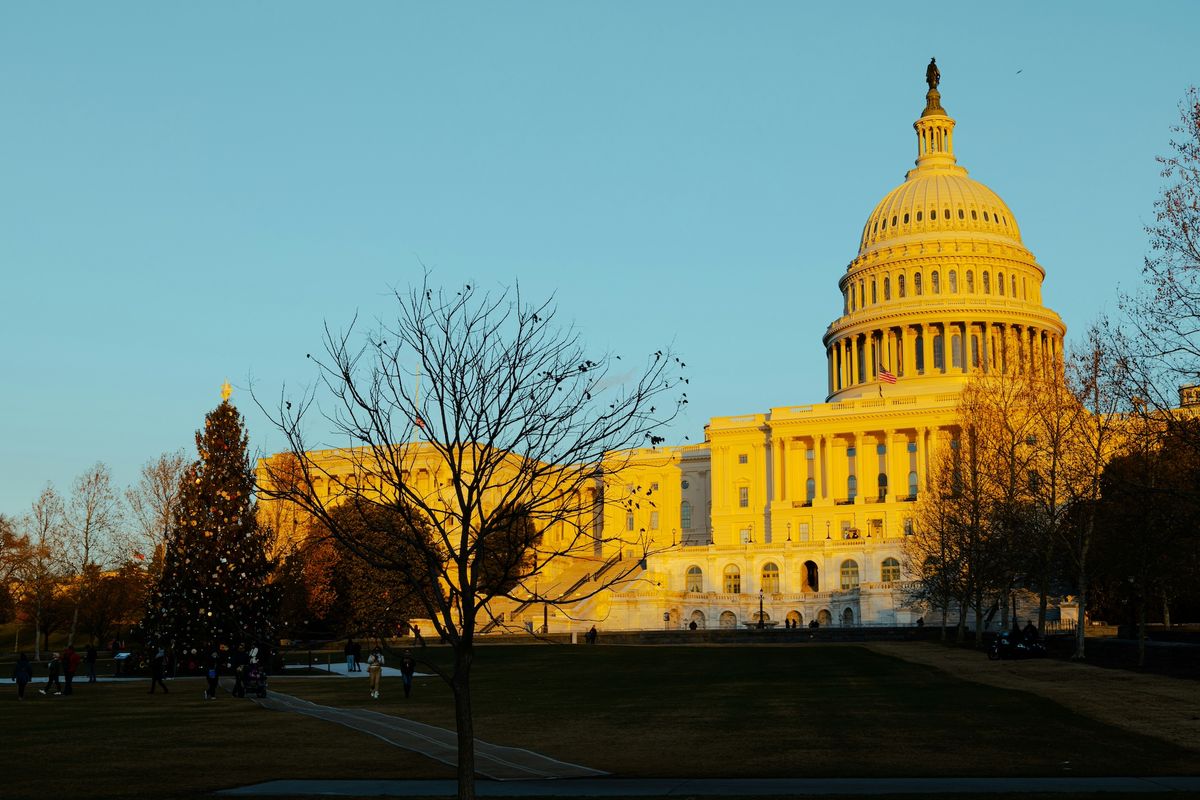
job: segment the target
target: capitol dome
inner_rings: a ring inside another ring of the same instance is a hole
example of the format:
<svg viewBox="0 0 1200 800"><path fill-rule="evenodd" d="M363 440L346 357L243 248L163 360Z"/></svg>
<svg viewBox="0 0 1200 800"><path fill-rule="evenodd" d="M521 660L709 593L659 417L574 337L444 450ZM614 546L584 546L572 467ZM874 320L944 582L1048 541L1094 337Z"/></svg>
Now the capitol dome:
<svg viewBox="0 0 1200 800"><path fill-rule="evenodd" d="M994 191L970 177L954 156L954 121L941 105L937 87L941 75L931 63L925 109L914 125L918 145L916 165L875 207L864 225L857 254L839 281L844 313L831 323L824 337L829 365L829 400L865 397L889 384L894 394L957 391L972 373L1046 368L1060 358L1065 327L1057 314L1042 305L1041 287L1046 273L1023 243L1014 214Z"/></svg>

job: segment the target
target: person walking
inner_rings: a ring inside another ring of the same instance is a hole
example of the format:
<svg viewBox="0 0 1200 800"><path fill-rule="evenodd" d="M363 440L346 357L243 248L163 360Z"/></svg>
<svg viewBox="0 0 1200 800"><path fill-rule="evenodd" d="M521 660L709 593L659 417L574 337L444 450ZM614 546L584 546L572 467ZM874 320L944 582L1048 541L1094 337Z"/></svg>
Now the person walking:
<svg viewBox="0 0 1200 800"><path fill-rule="evenodd" d="M244 698L246 693L245 688L246 671L250 662L250 658L246 651L245 643L241 643L231 657L231 663L234 673L235 683L232 693L234 697Z"/></svg>
<svg viewBox="0 0 1200 800"><path fill-rule="evenodd" d="M379 699L380 693L381 677L385 659L381 651L378 647L373 650L368 659L367 666L371 698Z"/></svg>
<svg viewBox="0 0 1200 800"><path fill-rule="evenodd" d="M21 652L13 671L12 679L17 685L18 699L23 701L26 686L32 679L32 666L26 654Z"/></svg>
<svg viewBox="0 0 1200 800"><path fill-rule="evenodd" d="M82 657L69 644L63 654L62 661L62 665L64 677L64 686L62 694L70 696L73 692L72 683Z"/></svg>
<svg viewBox="0 0 1200 800"><path fill-rule="evenodd" d="M588 645L595 645L598 637L598 632L594 624L587 632L584 637Z"/></svg>
<svg viewBox="0 0 1200 800"><path fill-rule="evenodd" d="M352 638L348 637L344 649L344 653L348 673L356 671L355 644Z"/></svg>
<svg viewBox="0 0 1200 800"><path fill-rule="evenodd" d="M61 661L58 653L53 653L47 669L47 679L45 687L39 690L42 695L49 695L53 689L53 694L58 695L62 695L62 685L59 678L61 667Z"/></svg>
<svg viewBox="0 0 1200 800"><path fill-rule="evenodd" d="M164 681L164 676L166 657L165 652L163 648L158 648L151 660L151 665L152 681L149 693L154 695L156 686L157 685L161 686L164 693L169 693Z"/></svg>
<svg viewBox="0 0 1200 800"><path fill-rule="evenodd" d="M207 686L204 693L205 698L210 700L215 699L217 691L219 676L219 653L213 652L207 662L205 672L207 682Z"/></svg>
<svg viewBox="0 0 1200 800"><path fill-rule="evenodd" d="M404 692L405 698L409 698L411 693L413 676L415 672L416 664L415 660L409 650L405 650L402 656L400 664L400 669L402 676Z"/></svg>
<svg viewBox="0 0 1200 800"><path fill-rule="evenodd" d="M352 654L354 663L354 672L362 672L362 646L361 642L354 642Z"/></svg>
<svg viewBox="0 0 1200 800"><path fill-rule="evenodd" d="M96 671L96 665L98 657L98 651L94 644L90 643L86 648L84 660L87 666L88 682L89 684L97 682Z"/></svg>

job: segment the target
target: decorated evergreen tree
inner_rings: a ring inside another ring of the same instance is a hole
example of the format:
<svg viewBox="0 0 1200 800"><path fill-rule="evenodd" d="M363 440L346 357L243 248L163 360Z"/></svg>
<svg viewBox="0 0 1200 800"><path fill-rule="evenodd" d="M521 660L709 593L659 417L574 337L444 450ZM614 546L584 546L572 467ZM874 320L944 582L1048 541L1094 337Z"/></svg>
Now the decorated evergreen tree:
<svg viewBox="0 0 1200 800"><path fill-rule="evenodd" d="M206 417L204 428L195 433L199 459L184 471L175 518L167 536L162 574L149 597L145 625L151 645L172 648L180 659L204 660L213 652L224 653L240 644L269 644L277 605L274 588L270 583L269 532L258 525L253 493L254 479L247 451L248 440L240 414L229 401L228 383L223 389L223 402Z"/></svg>

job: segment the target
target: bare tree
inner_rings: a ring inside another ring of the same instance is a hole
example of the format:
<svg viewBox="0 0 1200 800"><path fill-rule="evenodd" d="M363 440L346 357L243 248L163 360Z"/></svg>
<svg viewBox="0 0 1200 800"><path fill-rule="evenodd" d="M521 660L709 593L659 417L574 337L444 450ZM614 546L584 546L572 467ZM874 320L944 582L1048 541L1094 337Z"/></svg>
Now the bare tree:
<svg viewBox="0 0 1200 800"><path fill-rule="evenodd" d="M135 538L129 545L133 557L148 554L153 575L162 561L162 551L167 533L178 505L180 493L180 482L188 462L182 449L160 455L157 459L144 463L137 483L125 490L125 499L136 527Z"/></svg>
<svg viewBox="0 0 1200 800"><path fill-rule="evenodd" d="M1180 107L1180 123L1172 128L1171 153L1157 158L1165 184L1159 199L1155 203L1155 222L1147 227L1152 253L1146 257L1143 268L1144 286L1140 292L1122 297L1122 308L1133 334L1123 339L1130 355L1129 367L1134 391L1142 407L1163 412L1176 408L1176 389L1182 384L1195 383L1200 372L1200 90L1194 87L1188 91Z"/></svg>
<svg viewBox="0 0 1200 800"><path fill-rule="evenodd" d="M633 577L654 545L643 531L605 531L595 522L606 497L604 486L618 484L636 446L661 444L661 431L686 402L679 358L666 349L652 354L643 366L629 372L618 355L589 355L575 330L558 324L553 302L529 303L517 289L488 294L466 285L459 291L435 289L426 283L396 296L398 316L355 344L354 324L342 334L326 329L324 357L318 357L319 387L332 401L321 408L341 449L319 453L306 428L318 410L316 389L269 412L290 445L284 459L263 462L260 494L298 506L321 523L347 548L368 563L395 571L413 590L415 602L454 651L453 668L427 665L449 684L456 702L459 797L474 798L474 741L470 683L475 637L493 599L528 599L539 575L569 559L615 553L602 578L582 588L543 589L536 602L555 605L571 604ZM384 507L409 523L392 527L410 557L397 559L342 522L330 509L349 502Z"/></svg>
<svg viewBox="0 0 1200 800"><path fill-rule="evenodd" d="M1073 658L1084 659L1086 655L1086 613L1090 575L1089 567L1105 468L1120 453L1131 432L1128 418L1129 376L1128 361L1115 350L1113 334L1106 319L1089 328L1082 345L1068 361L1065 377L1073 404L1078 410L1074 417L1063 459L1064 486L1071 511L1069 523L1058 528L1074 569L1074 581L1078 605L1078 620Z"/></svg>
<svg viewBox="0 0 1200 800"><path fill-rule="evenodd" d="M97 462L77 478L67 505L65 518L70 535L64 553L75 583L73 615L68 635L68 645L72 645L78 623L80 606L84 595L84 584L94 567L105 567L112 553L113 538L121 522L121 508L118 496L112 485L109 469L101 462Z"/></svg>
<svg viewBox="0 0 1200 800"><path fill-rule="evenodd" d="M19 564L16 573L19 606L24 612L25 617L33 621L35 636L35 660L40 660L43 634L48 634L45 623L47 610L51 607L64 577L62 570L66 534L62 499L52 486L46 486L33 503L29 512L21 519L21 526L29 545L28 555Z"/></svg>

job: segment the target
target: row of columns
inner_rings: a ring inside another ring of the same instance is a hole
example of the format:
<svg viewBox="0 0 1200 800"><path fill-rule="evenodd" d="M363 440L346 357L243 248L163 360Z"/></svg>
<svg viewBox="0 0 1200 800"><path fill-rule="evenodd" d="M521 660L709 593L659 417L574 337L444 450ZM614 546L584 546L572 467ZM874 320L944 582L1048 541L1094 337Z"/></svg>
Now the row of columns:
<svg viewBox="0 0 1200 800"><path fill-rule="evenodd" d="M973 371L1014 373L1039 372L1044 375L1061 357L1060 332L1034 326L983 321L945 320L913 325L895 326L846 335L830 343L827 348L829 393L878 380L879 369L886 368L898 377L940 374L969 374ZM941 365L935 364L935 338L942 336ZM959 348L951 347L956 334L959 338ZM954 363L957 350L958 364Z"/></svg>
<svg viewBox="0 0 1200 800"><path fill-rule="evenodd" d="M775 461L773 471L777 477L773 484L773 500L777 502L807 501L808 458L806 450L814 450L812 478L816 481L814 502L842 499L845 495L842 485L833 486L834 479L845 477L839 467L833 463L834 439L840 439L849 447L856 447L856 472L859 482L859 498L873 497L877 494L876 481L879 473L876 446L882 442L887 447L884 472L888 477L888 497L907 497L909 468L907 444L916 443L914 468L918 477L918 492L928 488L928 467L933 446L939 431L948 430L937 426L918 426L913 428L893 428L875 433L864 431L798 437L776 436L771 440ZM898 467L897 455L905 458L905 466ZM895 452L893 448L902 444L905 448L901 453ZM896 481L897 473L904 478Z"/></svg>

